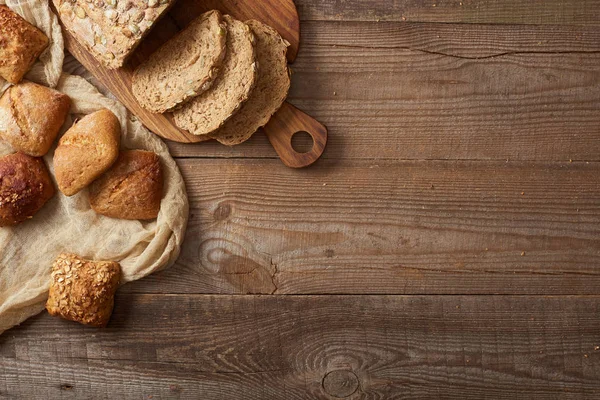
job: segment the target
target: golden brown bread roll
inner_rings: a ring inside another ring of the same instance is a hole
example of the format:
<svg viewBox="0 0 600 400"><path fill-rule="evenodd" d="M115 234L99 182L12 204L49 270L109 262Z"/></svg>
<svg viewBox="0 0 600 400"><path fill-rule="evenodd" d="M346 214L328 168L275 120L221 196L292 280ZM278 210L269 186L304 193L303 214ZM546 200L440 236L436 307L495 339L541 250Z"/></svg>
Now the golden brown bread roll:
<svg viewBox="0 0 600 400"><path fill-rule="evenodd" d="M33 217L55 193L48 171L42 159L32 157L22 153L15 153L0 158L0 226L14 225Z"/></svg>
<svg viewBox="0 0 600 400"><path fill-rule="evenodd" d="M38 157L45 155L51 147L68 114L71 102L68 96L57 91L31 82L24 82L8 88L0 99L0 137L11 145L15 151L20 151L33 156Z"/></svg>
<svg viewBox="0 0 600 400"><path fill-rule="evenodd" d="M45 307L51 315L93 326L100 327L106 326L111 316L114 304L114 297L120 278L120 266L117 262L107 261L96 261L86 260L74 254L63 253L59 255L53 264L52 269L49 296Z"/></svg>
<svg viewBox="0 0 600 400"><path fill-rule="evenodd" d="M118 159L112 168L90 186L90 205L97 213L114 218L147 220L156 218L159 212L163 186L163 178L162 169L158 155L149 151L134 150L121 152Z"/></svg>
<svg viewBox="0 0 600 400"><path fill-rule="evenodd" d="M49 41L48 37L41 31L22 18L22 17L10 10L7 6L1 5L0 8L0 76L9 82L15 84L19 82L35 61L48 45Z"/></svg>
<svg viewBox="0 0 600 400"><path fill-rule="evenodd" d="M59 189L67 196L72 196L90 184L110 167L118 159L121 130L119 121L113 113L105 108L86 116L70 128L61 138L54 154L54 170Z"/></svg>

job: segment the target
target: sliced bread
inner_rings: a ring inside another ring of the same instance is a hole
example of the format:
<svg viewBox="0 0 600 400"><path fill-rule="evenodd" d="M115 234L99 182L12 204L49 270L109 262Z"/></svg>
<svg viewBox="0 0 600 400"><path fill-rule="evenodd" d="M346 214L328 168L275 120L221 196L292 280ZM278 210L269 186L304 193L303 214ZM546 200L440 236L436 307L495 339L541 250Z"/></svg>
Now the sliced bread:
<svg viewBox="0 0 600 400"><path fill-rule="evenodd" d="M288 94L290 83L289 71L287 64L286 54L289 43L282 38L274 29L256 20L251 20L246 22L250 27L256 39L256 50L259 69L256 85L248 100L239 111L220 128L209 136L226 145L236 145L247 140L261 127L267 124L273 114L280 108Z"/></svg>
<svg viewBox="0 0 600 400"><path fill-rule="evenodd" d="M195 135L206 135L221 127L225 122L235 114L248 98L255 84L257 76L257 67L254 47L255 39L248 25L225 14L224 18L227 28L227 46L226 55L220 73L210 89L192 100L173 113L175 124L179 127L186 130Z"/></svg>
<svg viewBox="0 0 600 400"><path fill-rule="evenodd" d="M221 15L216 9L203 14L193 21L181 32L162 46L135 70L132 80L132 89L135 96L141 106L150 111L160 113L173 109L209 89L213 81L217 78L219 69L224 59L226 52L226 41L227 31Z"/></svg>

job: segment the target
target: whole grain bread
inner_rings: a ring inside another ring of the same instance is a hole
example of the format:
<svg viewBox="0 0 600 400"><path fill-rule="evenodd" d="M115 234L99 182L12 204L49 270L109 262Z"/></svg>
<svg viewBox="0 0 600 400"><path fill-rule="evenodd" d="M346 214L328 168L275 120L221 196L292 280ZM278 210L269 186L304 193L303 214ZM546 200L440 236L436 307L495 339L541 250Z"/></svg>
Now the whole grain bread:
<svg viewBox="0 0 600 400"><path fill-rule="evenodd" d="M206 135L213 132L220 127L239 110L249 97L254 87L258 73L258 66L256 62L256 54L254 48L255 39L248 25L227 15L223 17L228 31L226 48L227 48L225 59L219 75L210 89L195 98L173 113L175 125L195 135Z"/></svg>
<svg viewBox="0 0 600 400"><path fill-rule="evenodd" d="M288 70L286 55L289 44L272 28L256 20L251 20L246 22L250 27L256 39L256 50L259 69L256 85L249 98L240 110L220 128L211 134L209 136L226 145L236 145L249 139L258 129L266 124L274 113L280 108L287 96L290 85L289 68Z"/></svg>
<svg viewBox="0 0 600 400"><path fill-rule="evenodd" d="M23 82L7 89L0 99L0 138L9 143L14 149L36 157L45 155L52 145L69 112L71 102L68 96L57 91L31 82Z"/></svg>
<svg viewBox="0 0 600 400"><path fill-rule="evenodd" d="M120 122L114 114L107 109L102 109L86 116L72 126L61 138L54 154L53 163L57 184L62 193L68 196L74 195L90 184L103 173L108 170L118 157L121 133Z"/></svg>
<svg viewBox="0 0 600 400"><path fill-rule="evenodd" d="M118 287L121 274L121 269L119 263L111 261L97 261L87 260L75 254L61 253L53 263L52 268L49 293L46 308L50 315L59 316L65 319L97 327L103 327L107 325L113 310L115 293Z"/></svg>
<svg viewBox="0 0 600 400"><path fill-rule="evenodd" d="M55 193L53 185L47 168L42 159L29 156L23 153L14 153L0 158L0 226L16 225L34 216Z"/></svg>
<svg viewBox="0 0 600 400"><path fill-rule="evenodd" d="M12 11L6 5L0 5L0 76L9 82L14 84L18 83L49 44L49 39L43 32Z"/></svg>
<svg viewBox="0 0 600 400"><path fill-rule="evenodd" d="M90 185L90 205L97 213L114 218L138 220L155 219L158 215L162 196L163 182L163 175L160 160L157 154L149 151L133 150L121 152L116 162L111 169Z"/></svg>
<svg viewBox="0 0 600 400"><path fill-rule="evenodd" d="M121 67L129 56L154 25L166 12L176 0L52 0L64 26L75 38L81 44L98 60L106 67L112 69Z"/></svg>
<svg viewBox="0 0 600 400"><path fill-rule="evenodd" d="M226 53L226 44L227 30L219 11L213 10L203 14L190 23L185 29L154 52L147 61L143 63L135 70L132 80L132 90L140 105L149 111L160 113L173 109L209 89L217 77Z"/></svg>

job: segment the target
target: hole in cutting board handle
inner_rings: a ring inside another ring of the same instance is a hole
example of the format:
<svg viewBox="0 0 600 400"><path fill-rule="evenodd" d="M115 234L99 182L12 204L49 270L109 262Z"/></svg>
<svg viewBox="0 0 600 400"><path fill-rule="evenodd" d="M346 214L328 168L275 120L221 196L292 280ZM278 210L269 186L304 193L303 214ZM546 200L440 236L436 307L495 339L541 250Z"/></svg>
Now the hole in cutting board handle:
<svg viewBox="0 0 600 400"><path fill-rule="evenodd" d="M307 153L311 151L314 145L314 140L311 134L305 131L298 131L293 134L291 138L291 145L294 151L301 154Z"/></svg>

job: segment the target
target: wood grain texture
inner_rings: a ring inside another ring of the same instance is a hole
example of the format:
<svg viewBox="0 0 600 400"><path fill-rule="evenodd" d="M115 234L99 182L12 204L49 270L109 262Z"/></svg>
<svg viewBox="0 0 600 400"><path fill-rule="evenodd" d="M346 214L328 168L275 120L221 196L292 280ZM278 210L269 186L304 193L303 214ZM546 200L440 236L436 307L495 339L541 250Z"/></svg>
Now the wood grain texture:
<svg viewBox="0 0 600 400"><path fill-rule="evenodd" d="M144 293L258 293L297 294L301 293L484 294L600 294L600 163L551 163L438 161L320 161L307 171L295 171L284 167L276 160L213 160L189 159L178 161L186 182L191 205L191 216L181 255L175 267L126 289Z"/></svg>
<svg viewBox="0 0 600 400"><path fill-rule="evenodd" d="M158 114L147 111L139 104L132 91L131 86L133 72L138 65L148 59L155 50L184 28L192 20L207 11L216 8L240 20L257 19L275 28L290 44L288 55L288 60L293 61L298 51L299 43L299 26L298 15L293 0L272 0L257 2L250 0L238 1L231 3L220 0L198 2L182 0L177 2L170 10L165 17L158 21L156 25L123 67L115 70L108 69L99 63L70 33L63 29L65 40L65 47L93 76L134 114L150 130L163 138L184 143L194 143L206 141L205 136L197 136L175 126L171 113Z"/></svg>
<svg viewBox="0 0 600 400"><path fill-rule="evenodd" d="M128 295L118 295L112 321L105 330L87 328L43 314L0 336L0 394L3 398L138 399L272 399L277 400L334 399L347 393L346 399L592 399L600 390L599 297L423 296L270 296Z"/></svg>
<svg viewBox="0 0 600 400"><path fill-rule="evenodd" d="M600 31L589 27L561 27L380 23L314 22L304 24L302 49L295 64L289 101L325 124L329 130L328 147L322 157L332 159L455 159L498 160L599 160L600 146ZM230 149L210 143L191 146L169 144L174 155L182 157L276 157L264 135L256 135L249 142Z"/></svg>
<svg viewBox="0 0 600 400"><path fill-rule="evenodd" d="M491 24L521 24L580 25L600 26L598 15L600 8L600 0L532 0L526 1L512 0L371 0L367 2L360 0L332 1L304 0L298 3L302 20L320 20L369 21L388 20L401 21L450 23Z"/></svg>

